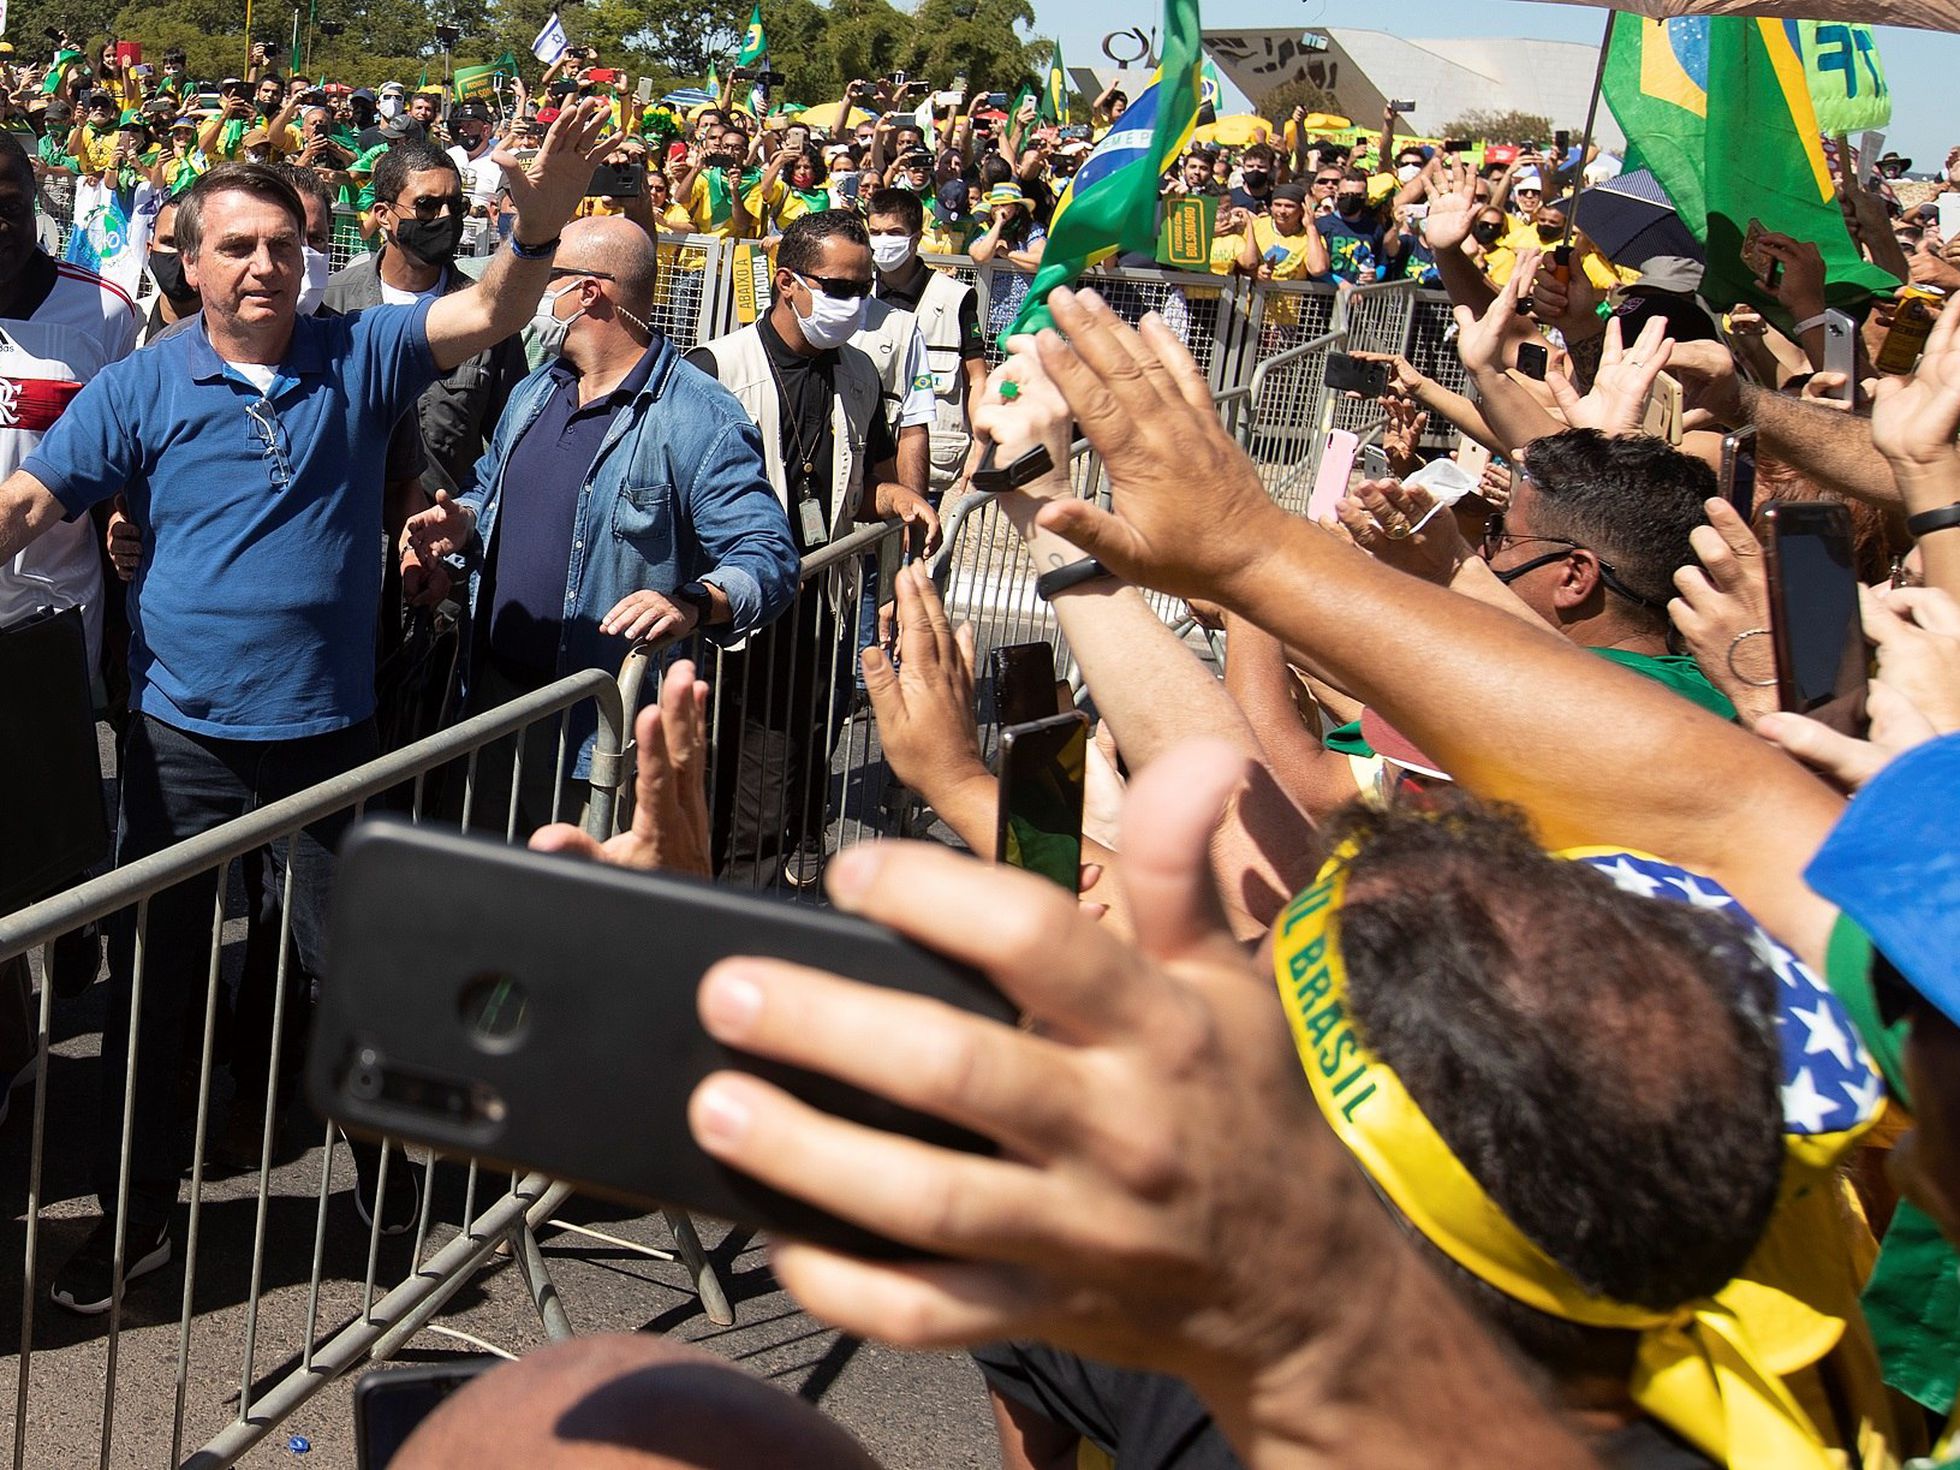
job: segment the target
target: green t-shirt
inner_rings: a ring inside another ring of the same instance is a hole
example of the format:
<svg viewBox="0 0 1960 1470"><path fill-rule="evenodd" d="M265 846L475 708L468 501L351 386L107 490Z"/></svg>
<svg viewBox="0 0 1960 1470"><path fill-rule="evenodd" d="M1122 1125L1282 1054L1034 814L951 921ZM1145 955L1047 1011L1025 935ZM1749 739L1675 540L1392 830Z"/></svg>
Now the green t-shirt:
<svg viewBox="0 0 1960 1470"><path fill-rule="evenodd" d="M1726 720L1734 720L1737 712L1731 702L1712 685L1691 658L1679 655L1649 655L1608 648L1593 648L1588 651L1659 683ZM1354 721L1331 730L1322 740L1325 748L1344 754L1366 758L1376 754L1362 736L1360 722Z"/></svg>

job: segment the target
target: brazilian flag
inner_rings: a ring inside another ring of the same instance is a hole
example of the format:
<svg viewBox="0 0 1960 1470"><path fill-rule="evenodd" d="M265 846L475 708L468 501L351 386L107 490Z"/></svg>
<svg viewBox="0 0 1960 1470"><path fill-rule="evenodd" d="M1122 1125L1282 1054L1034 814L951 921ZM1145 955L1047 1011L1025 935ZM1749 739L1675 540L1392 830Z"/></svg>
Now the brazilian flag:
<svg viewBox="0 0 1960 1470"><path fill-rule="evenodd" d="M1036 331L1053 324L1045 302L1054 288L1074 282L1088 267L1124 249L1153 254L1158 231L1157 208L1160 179L1186 147L1196 123L1201 91L1200 21L1197 0L1166 0L1161 65L1118 122L1104 135L1063 192L1050 223L1042 260L1019 314L1004 335Z"/></svg>
<svg viewBox="0 0 1960 1470"><path fill-rule="evenodd" d="M1046 80L1039 100L1038 117L1042 123L1058 126L1069 125L1068 87L1060 42L1058 38L1054 44Z"/></svg>
<svg viewBox="0 0 1960 1470"><path fill-rule="evenodd" d="M1826 266L1826 301L1848 308L1899 284L1893 276L1864 260L1846 230L1814 114L1797 21L1737 16L1698 16L1656 20L1622 12L1616 19L1609 46L1602 93L1629 141L1627 168L1646 167L1661 184L1687 227L1706 248L1707 269L1700 295L1719 310L1748 301L1786 331L1794 324L1779 303L1765 294L1740 254L1750 223L1819 245Z"/></svg>

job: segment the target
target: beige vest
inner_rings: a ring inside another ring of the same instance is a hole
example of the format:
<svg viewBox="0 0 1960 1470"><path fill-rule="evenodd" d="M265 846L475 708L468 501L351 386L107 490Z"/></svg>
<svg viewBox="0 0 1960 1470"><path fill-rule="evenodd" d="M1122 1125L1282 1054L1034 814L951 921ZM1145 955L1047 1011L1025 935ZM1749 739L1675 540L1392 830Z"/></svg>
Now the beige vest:
<svg viewBox="0 0 1960 1470"><path fill-rule="evenodd" d="M973 288L945 271L930 270L928 283L916 312L916 322L926 342L928 368L933 375L937 412L931 431L931 483L935 489L944 489L955 481L971 446L971 430L966 407L966 375L960 355L962 344L959 321L963 301L975 294Z"/></svg>
<svg viewBox="0 0 1960 1470"><path fill-rule="evenodd" d="M864 506L865 456L872 416L879 411L879 380L869 357L847 344L838 350L831 420L833 441L831 482L833 493L829 530L832 542L853 531L861 510L870 517L872 507ZM752 325L703 345L715 359L718 381L738 399L760 429L768 480L793 523L799 513L789 497L787 473L781 446L780 394L757 325ZM833 568L828 587L833 607L841 606L844 592L843 566Z"/></svg>
<svg viewBox="0 0 1960 1470"><path fill-rule="evenodd" d="M917 319L912 312L901 310L875 297L868 300L864 327L852 337L851 345L869 356L878 375L885 421L895 441L898 433L898 418L911 387L904 371L914 335L918 330Z"/></svg>

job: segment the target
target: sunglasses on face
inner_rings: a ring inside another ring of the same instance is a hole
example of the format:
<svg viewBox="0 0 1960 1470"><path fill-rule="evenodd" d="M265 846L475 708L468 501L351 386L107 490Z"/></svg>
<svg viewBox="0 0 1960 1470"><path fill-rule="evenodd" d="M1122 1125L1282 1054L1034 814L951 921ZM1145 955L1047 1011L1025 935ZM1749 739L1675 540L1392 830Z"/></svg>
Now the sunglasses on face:
<svg viewBox="0 0 1960 1470"><path fill-rule="evenodd" d="M873 284L872 280L809 275L798 272L795 274L807 284L813 284L826 296L839 299L852 299L868 297L872 292Z"/></svg>
<svg viewBox="0 0 1960 1470"><path fill-rule="evenodd" d="M1500 512L1488 517L1479 550L1488 563L1507 545L1534 542L1551 544L1564 548L1531 558L1516 566L1492 572L1507 587L1531 571L1564 559L1571 550L1593 550L1569 538L1508 532L1505 528L1505 514ZM1628 587L1609 562L1592 552L1603 585L1611 592L1642 607L1665 613L1665 604L1643 596Z"/></svg>

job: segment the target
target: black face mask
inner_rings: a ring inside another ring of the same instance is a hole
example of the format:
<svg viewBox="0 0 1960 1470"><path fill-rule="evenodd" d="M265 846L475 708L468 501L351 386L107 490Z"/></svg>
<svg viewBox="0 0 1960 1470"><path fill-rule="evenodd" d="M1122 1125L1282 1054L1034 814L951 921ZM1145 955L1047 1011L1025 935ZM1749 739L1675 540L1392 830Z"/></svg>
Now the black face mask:
<svg viewBox="0 0 1960 1470"><path fill-rule="evenodd" d="M1495 245L1504 235L1504 228L1501 224L1487 223L1480 223L1473 226L1472 234L1478 243L1488 248Z"/></svg>
<svg viewBox="0 0 1960 1470"><path fill-rule="evenodd" d="M175 250L160 250L152 248L148 256L148 264L162 294L176 304L198 300L198 292L186 280L181 255Z"/></svg>
<svg viewBox="0 0 1960 1470"><path fill-rule="evenodd" d="M446 265L453 259L461 242L465 222L459 215L447 214L435 220L398 219L394 229L394 239L401 248L429 265Z"/></svg>
<svg viewBox="0 0 1960 1470"><path fill-rule="evenodd" d="M1270 182L1270 174L1260 170L1244 170L1241 175L1243 186L1249 191L1255 191L1265 188Z"/></svg>
<svg viewBox="0 0 1960 1470"><path fill-rule="evenodd" d="M1561 223L1552 225L1541 224L1536 226L1540 242L1549 244L1558 242L1563 238L1565 226Z"/></svg>
<svg viewBox="0 0 1960 1470"><path fill-rule="evenodd" d="M1349 195L1337 196L1337 212L1344 219L1352 219L1360 216L1366 212L1365 197Z"/></svg>

